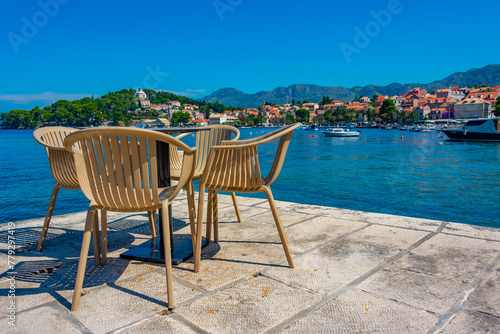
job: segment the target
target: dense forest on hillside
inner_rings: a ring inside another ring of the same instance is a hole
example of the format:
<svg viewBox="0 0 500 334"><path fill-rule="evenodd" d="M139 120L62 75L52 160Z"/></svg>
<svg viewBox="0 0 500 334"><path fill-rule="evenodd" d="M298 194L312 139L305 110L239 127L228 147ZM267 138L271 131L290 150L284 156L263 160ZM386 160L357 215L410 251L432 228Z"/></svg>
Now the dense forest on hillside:
<svg viewBox="0 0 500 334"><path fill-rule="evenodd" d="M15 109L0 115L1 128L13 129L22 128L27 129L50 125L61 125L75 127L81 127L96 126L101 124L106 121L117 123L121 121L127 124L132 118L154 116L158 116L158 112L153 111L149 112L142 108L134 98L136 91L130 88L114 92L110 92L98 98L88 97L73 101L63 100L59 100L51 105L43 107L42 109L37 106L30 110ZM208 103L204 101L198 101L187 97L176 95L172 93L146 89L144 90L150 99L151 104L162 104L168 101L176 100L182 103L196 104L200 107L200 111L205 112L206 117L210 112L210 108L214 112L221 112L232 107L226 107L219 103Z"/></svg>

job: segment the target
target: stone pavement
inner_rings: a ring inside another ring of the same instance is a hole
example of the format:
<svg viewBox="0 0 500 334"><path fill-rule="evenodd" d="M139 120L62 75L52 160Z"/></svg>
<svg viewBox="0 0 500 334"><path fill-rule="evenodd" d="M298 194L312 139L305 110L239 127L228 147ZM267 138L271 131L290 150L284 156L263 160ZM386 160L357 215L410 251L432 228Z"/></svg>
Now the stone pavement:
<svg viewBox="0 0 500 334"><path fill-rule="evenodd" d="M277 202L293 254L295 269L289 269L266 199L238 197L243 223L236 222L230 196L219 195L220 241L204 248L201 272L194 274L192 260L174 267L174 289L176 306L172 313L168 312L164 269L163 265L121 259L118 254L149 239L149 227L146 214L125 214L109 213L109 258L107 267L94 267L91 249L80 307L76 312L69 311L76 273L85 213L55 216L43 252L35 251L43 218L15 223L15 298L8 298L11 283L8 273L8 226L4 223L0 228L0 333L158 333L375 333L500 333L500 230L446 222L283 202ZM189 237L186 201L181 199L174 204L174 231L176 238ZM9 325L9 306L15 300L15 327Z"/></svg>

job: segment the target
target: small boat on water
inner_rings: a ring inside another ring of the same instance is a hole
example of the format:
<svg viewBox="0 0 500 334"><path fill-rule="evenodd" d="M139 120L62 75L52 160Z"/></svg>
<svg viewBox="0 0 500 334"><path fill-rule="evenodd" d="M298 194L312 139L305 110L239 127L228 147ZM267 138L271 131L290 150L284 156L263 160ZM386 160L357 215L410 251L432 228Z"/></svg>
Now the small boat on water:
<svg viewBox="0 0 500 334"><path fill-rule="evenodd" d="M350 131L349 129L339 128L330 128L322 132L327 137L359 137L360 133L359 131Z"/></svg>
<svg viewBox="0 0 500 334"><path fill-rule="evenodd" d="M314 124L310 125L306 127L302 127L305 129L303 130L310 131L318 131L320 130L318 125Z"/></svg>
<svg viewBox="0 0 500 334"><path fill-rule="evenodd" d="M452 140L465 141L500 141L500 117L494 117L496 118L491 118L472 120L467 121L464 126L460 127L454 127L450 128L442 129L442 131L448 138Z"/></svg>
<svg viewBox="0 0 500 334"><path fill-rule="evenodd" d="M418 126L414 126L416 127L409 128L409 131L414 132L432 132L432 130L424 126L425 127Z"/></svg>

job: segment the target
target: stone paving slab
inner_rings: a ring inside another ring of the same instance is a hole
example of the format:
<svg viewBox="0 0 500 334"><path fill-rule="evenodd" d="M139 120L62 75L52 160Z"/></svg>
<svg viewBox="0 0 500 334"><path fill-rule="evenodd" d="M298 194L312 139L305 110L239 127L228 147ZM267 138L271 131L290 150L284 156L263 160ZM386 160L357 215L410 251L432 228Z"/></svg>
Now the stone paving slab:
<svg viewBox="0 0 500 334"><path fill-rule="evenodd" d="M251 221L245 221L240 223L236 221L228 222L222 221L218 223L219 237L219 242L221 243L239 242L255 238L256 237L267 233L277 229L275 227L261 222ZM212 234L212 241L213 239L213 232Z"/></svg>
<svg viewBox="0 0 500 334"><path fill-rule="evenodd" d="M307 221L313 218L316 218L316 215L309 214L290 211L281 210L280 215L283 226L287 226L298 223L302 223ZM256 220L265 222L271 225L275 226L274 218L270 210L268 210L260 214L254 215L249 218L251 220Z"/></svg>
<svg viewBox="0 0 500 334"><path fill-rule="evenodd" d="M16 322L16 326L14 327L5 324L6 319L2 319L2 323L0 323L0 332L5 333L17 333L21 334L30 333L81 333L80 329L76 327L74 323L67 319L68 315L64 314L66 312L58 308L48 306L45 306L21 313L17 317Z"/></svg>
<svg viewBox="0 0 500 334"><path fill-rule="evenodd" d="M176 320L172 317L160 315L155 315L138 323L133 325L117 331L117 333L124 334L151 333L160 333L183 334L193 334L198 332L192 329L181 322Z"/></svg>
<svg viewBox="0 0 500 334"><path fill-rule="evenodd" d="M431 220L277 201L293 255L295 269L288 266L266 198L237 197L243 221L238 224L230 195L219 194L220 242L209 244L202 252L201 272L193 273L193 258L173 268L176 306L172 311L168 310L164 265L120 259L119 254L151 238L146 213L108 213L108 265L100 268L94 265L92 245L90 248L80 309L74 313L70 310L86 212L53 217L44 251L37 254L36 246L44 217L14 223L19 243L12 270L8 266L6 226L0 226L0 311L0 333L80 332L89 333L154 333L161 332L184 333L319 333L500 333L500 230ZM190 234L186 200L180 200L173 203L174 240ZM10 327L7 308L12 299L16 302L16 327ZM10 272L15 271L15 299L7 297L11 289Z"/></svg>
<svg viewBox="0 0 500 334"><path fill-rule="evenodd" d="M387 333L392 333L396 334L407 333L427 333L429 329L437 321L436 316L429 313L406 306L393 301L384 299L357 291L351 291L339 296L312 313L286 328L282 333Z"/></svg>
<svg viewBox="0 0 500 334"><path fill-rule="evenodd" d="M377 273L376 273L358 286L359 289L410 305L425 310L436 313L445 313L455 302L460 296L462 291L466 289L468 285L453 282L439 277L403 270L396 268L387 268Z"/></svg>
<svg viewBox="0 0 500 334"><path fill-rule="evenodd" d="M414 230L382 225L371 225L363 229L355 232L351 237L355 239L396 248L402 250L406 249L429 234L427 232Z"/></svg>
<svg viewBox="0 0 500 334"><path fill-rule="evenodd" d="M240 332L259 333L271 328L321 299L320 296L296 289L264 277L258 277L247 280L236 285L203 298L189 305L178 308L177 313L186 318L191 319L197 326L211 333L236 333Z"/></svg>
<svg viewBox="0 0 500 334"><path fill-rule="evenodd" d="M127 326L147 317L160 312L166 310L167 306L155 299L148 298L147 296L137 293L130 293L127 288L120 289L116 287L104 287L104 288L92 290L81 298L79 309L69 313L86 328L93 333L105 333L109 331ZM183 288L176 285L176 292Z"/></svg>
<svg viewBox="0 0 500 334"><path fill-rule="evenodd" d="M474 334L478 333L485 334L496 334L500 333L500 319L497 317L490 316L486 314L474 312L469 310L465 310L460 312L457 317L453 319L451 323L442 331L442 334Z"/></svg>
<svg viewBox="0 0 500 334"><path fill-rule="evenodd" d="M324 295L330 294L346 285L360 276L366 273L392 256L399 252L397 249L381 245L359 241L348 238L344 238L322 247L312 252L294 258L295 265L294 269L275 267L264 270L264 274L292 285L296 285Z"/></svg>
<svg viewBox="0 0 500 334"><path fill-rule="evenodd" d="M498 254L500 250L500 244L497 242L452 235L439 234L424 243L397 261L395 265L400 268L443 277L455 282L471 283L481 272Z"/></svg>
<svg viewBox="0 0 500 334"><path fill-rule="evenodd" d="M230 284L234 281L255 276L267 266L275 265L286 260L285 255L283 251L267 247L264 245L253 243L248 243L244 244L236 244L232 247L221 249L216 244L212 244L204 250L202 257L203 260L199 274L193 272L194 266L193 261L188 261L177 266L174 270L174 276L187 282L195 286L208 290L214 290Z"/></svg>
<svg viewBox="0 0 500 334"><path fill-rule="evenodd" d="M427 231L436 231L441 226L442 222L433 220L417 218L409 217L394 216L390 215L375 213L364 213L363 216L366 220L368 222L376 224L389 225L397 227L402 227L410 229L422 230Z"/></svg>
<svg viewBox="0 0 500 334"><path fill-rule="evenodd" d="M316 217L294 225L289 227L285 227L285 232L292 252L299 252L301 253L325 243L333 239L334 238L367 226L367 224L353 221L348 225L344 224L326 217ZM256 240L263 242L269 242L281 247L281 243L277 229L273 226L272 231L273 232Z"/></svg>
<svg viewBox="0 0 500 334"><path fill-rule="evenodd" d="M479 286L470 296L465 304L467 307L476 311L492 315L500 318L500 272L496 271L488 275L486 278Z"/></svg>
<svg viewBox="0 0 500 334"><path fill-rule="evenodd" d="M484 239L500 241L500 229L496 229L487 227L470 225L461 224L453 223L448 223L443 230L443 233L446 233L458 235L473 237Z"/></svg>

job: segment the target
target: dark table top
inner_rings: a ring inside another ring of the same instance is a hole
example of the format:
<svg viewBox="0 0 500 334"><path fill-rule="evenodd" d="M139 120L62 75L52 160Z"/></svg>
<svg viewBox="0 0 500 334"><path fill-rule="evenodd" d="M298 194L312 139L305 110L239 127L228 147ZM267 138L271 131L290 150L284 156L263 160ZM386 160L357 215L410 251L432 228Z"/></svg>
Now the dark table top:
<svg viewBox="0 0 500 334"><path fill-rule="evenodd" d="M176 127L174 128L149 128L149 130L151 130L161 132L167 134L190 133L192 133L200 131L205 131L210 129L206 127Z"/></svg>

